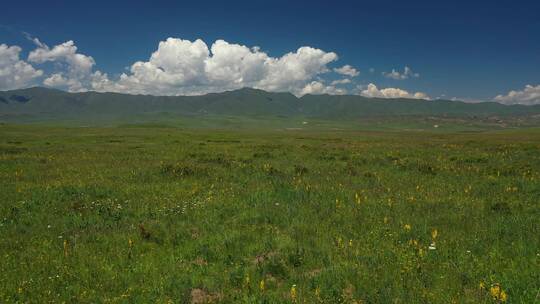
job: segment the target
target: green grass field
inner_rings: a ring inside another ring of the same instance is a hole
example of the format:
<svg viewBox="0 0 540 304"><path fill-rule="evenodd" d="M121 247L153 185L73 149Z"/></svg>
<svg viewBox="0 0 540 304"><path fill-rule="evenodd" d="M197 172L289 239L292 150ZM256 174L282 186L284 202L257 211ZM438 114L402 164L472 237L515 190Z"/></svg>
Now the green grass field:
<svg viewBox="0 0 540 304"><path fill-rule="evenodd" d="M312 130L239 130L187 129L162 126L82 128L35 125L0 125L0 301L4 303L134 303L540 303L540 129L475 132Z"/></svg>

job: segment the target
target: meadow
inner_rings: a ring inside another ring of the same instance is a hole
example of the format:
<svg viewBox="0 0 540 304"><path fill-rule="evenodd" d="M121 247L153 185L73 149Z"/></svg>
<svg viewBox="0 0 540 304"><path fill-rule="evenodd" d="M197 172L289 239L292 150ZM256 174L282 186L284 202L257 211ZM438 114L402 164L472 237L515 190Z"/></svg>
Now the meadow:
<svg viewBox="0 0 540 304"><path fill-rule="evenodd" d="M540 303L540 129L528 129L464 132L289 129L190 129L160 125L109 127L72 127L0 124L0 303L384 303Z"/></svg>

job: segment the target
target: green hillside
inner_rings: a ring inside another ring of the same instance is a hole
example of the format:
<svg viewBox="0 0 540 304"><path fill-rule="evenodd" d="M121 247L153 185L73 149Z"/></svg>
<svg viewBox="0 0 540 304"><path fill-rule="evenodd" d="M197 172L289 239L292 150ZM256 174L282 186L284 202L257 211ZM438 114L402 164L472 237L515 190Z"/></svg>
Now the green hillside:
<svg viewBox="0 0 540 304"><path fill-rule="evenodd" d="M13 122L100 118L101 119L133 119L141 115L178 115L187 116L218 115L248 117L304 117L334 120L380 117L423 116L482 118L493 116L524 116L528 117L540 114L540 106L530 106L516 105L510 106L489 102L472 104L458 101L437 100L433 101L408 99L389 99L369 98L352 95L337 96L333 95L306 95L300 98L288 93L272 93L260 90L246 88L234 91L196 96L158 96L92 92L72 93L56 90L37 87L26 89L0 92L0 120Z"/></svg>

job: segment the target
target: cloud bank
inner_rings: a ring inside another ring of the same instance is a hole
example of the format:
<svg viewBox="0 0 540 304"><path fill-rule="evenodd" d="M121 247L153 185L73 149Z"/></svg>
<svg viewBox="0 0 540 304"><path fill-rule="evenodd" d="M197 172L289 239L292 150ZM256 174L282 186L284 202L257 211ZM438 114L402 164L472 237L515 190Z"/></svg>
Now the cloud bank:
<svg viewBox="0 0 540 304"><path fill-rule="evenodd" d="M37 47L29 53L27 59L21 59L21 47L0 44L0 90L8 90L40 85L67 90L73 92L92 91L161 95L196 95L250 87L273 92L290 92L298 96L309 94L330 94L337 95L353 93L368 97L431 99L428 95L422 92L409 92L403 89L393 87L380 89L373 83L360 89L349 91L346 87L355 86L355 79L360 73L357 69L347 64L340 67L330 67L339 59L337 54L308 46L304 46L278 57L272 57L258 47L250 47L221 40L214 41L210 46L200 39L193 41L176 38L169 38L159 43L156 49L146 61L137 61L130 66L129 71L111 79L108 74L95 69L96 63L93 57L80 53L73 40L50 47L38 39L24 34ZM492 100L505 104L540 104L540 85L527 85L523 90L511 91L504 95L498 95ZM402 72L394 70L381 73L384 77L399 80L420 77L406 65ZM323 75L333 74L334 81L325 80Z"/></svg>
<svg viewBox="0 0 540 304"><path fill-rule="evenodd" d="M129 71L114 79L99 70L93 71L97 62L90 56L80 53L72 40L50 47L26 33L26 37L36 45L36 49L30 52L26 61L19 59L21 47L2 44L0 50L0 89L14 89L39 84L75 92L92 90L138 94L171 95L194 95L250 87L271 91L287 91L297 95L308 94L341 94L346 92L332 85L328 85L318 76L333 71L328 65L338 60L338 54L307 46L301 47L280 57L272 57L257 47L250 48L244 45L230 43L223 40L217 40L209 47L201 38L194 41L172 38L160 42L157 48L146 61L137 61L130 66ZM35 69L32 65L41 65L52 62L52 71L46 75L42 70ZM347 65L338 70L342 74L357 75L358 71Z"/></svg>
<svg viewBox="0 0 540 304"><path fill-rule="evenodd" d="M494 98L494 101L499 102L505 104L518 104L531 105L540 104L540 85L532 86L534 85L526 85L524 89L517 91L513 90L509 92L505 95L499 95Z"/></svg>
<svg viewBox="0 0 540 304"><path fill-rule="evenodd" d="M428 95L422 92L410 93L408 91L397 88L390 88L378 89L376 85L372 83L370 83L365 90L361 91L360 95L367 97L384 98L397 98L420 99L425 99L429 100L430 98Z"/></svg>
<svg viewBox="0 0 540 304"><path fill-rule="evenodd" d="M342 88L337 88L334 83L328 86L323 83L324 82L318 81L312 81L312 82L306 85L298 95L304 95L308 94L317 95L323 94L336 95L342 95L347 94L347 90L346 90Z"/></svg>

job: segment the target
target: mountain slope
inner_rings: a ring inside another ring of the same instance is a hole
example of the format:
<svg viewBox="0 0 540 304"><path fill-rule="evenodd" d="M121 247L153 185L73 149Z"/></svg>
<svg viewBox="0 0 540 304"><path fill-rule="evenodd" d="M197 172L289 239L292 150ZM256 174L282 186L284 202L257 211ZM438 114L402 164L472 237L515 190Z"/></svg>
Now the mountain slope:
<svg viewBox="0 0 540 304"><path fill-rule="evenodd" d="M192 116L211 115L251 116L310 117L330 119L352 119L361 117L422 116L472 117L534 115L540 114L540 106L506 105L490 102L473 104L456 101L438 100L432 101L408 99L382 99L348 95L339 96L333 95L308 95L298 98L289 93L274 93L248 88L220 93L215 93L199 96L160 96L89 92L79 93L70 93L58 90L37 87L26 89L0 92L0 118L13 120L22 119L45 120L91 118L89 117L127 118L139 115L160 114L188 115Z"/></svg>

